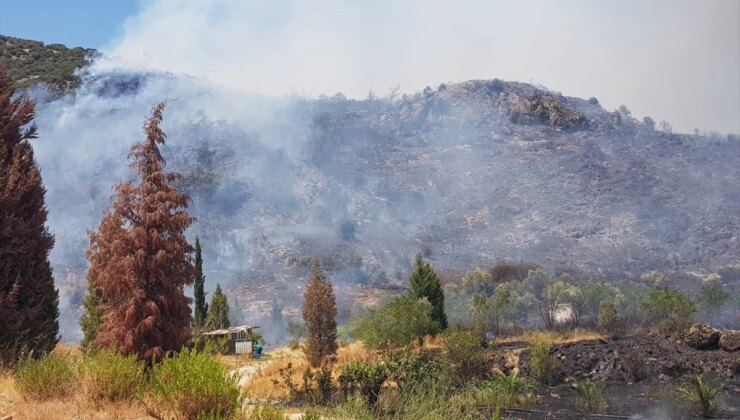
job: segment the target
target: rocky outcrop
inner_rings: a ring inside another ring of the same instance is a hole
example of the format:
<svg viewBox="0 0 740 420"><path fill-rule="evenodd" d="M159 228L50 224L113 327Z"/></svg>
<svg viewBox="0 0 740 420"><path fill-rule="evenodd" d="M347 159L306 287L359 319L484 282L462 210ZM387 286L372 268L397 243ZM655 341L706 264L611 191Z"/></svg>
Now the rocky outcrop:
<svg viewBox="0 0 740 420"><path fill-rule="evenodd" d="M694 324L687 333L685 343L690 347L700 350L715 350L719 348L719 343L722 333L718 330L708 326L699 324Z"/></svg>
<svg viewBox="0 0 740 420"><path fill-rule="evenodd" d="M730 331L725 331L721 336L718 343L720 349L729 352L735 352L740 351L740 330L732 330Z"/></svg>

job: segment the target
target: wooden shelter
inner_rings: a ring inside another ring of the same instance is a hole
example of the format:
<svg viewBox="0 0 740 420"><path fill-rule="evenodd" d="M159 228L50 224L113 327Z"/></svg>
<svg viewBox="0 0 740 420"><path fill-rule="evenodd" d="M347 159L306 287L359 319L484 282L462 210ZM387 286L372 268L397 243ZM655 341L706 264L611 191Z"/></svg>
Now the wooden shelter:
<svg viewBox="0 0 740 420"><path fill-rule="evenodd" d="M253 344L251 339L251 335L254 329L261 328L258 326L243 325L243 326L232 327L225 329L220 329L202 333L207 339L220 340L226 338L228 341L228 354L240 354L251 353Z"/></svg>

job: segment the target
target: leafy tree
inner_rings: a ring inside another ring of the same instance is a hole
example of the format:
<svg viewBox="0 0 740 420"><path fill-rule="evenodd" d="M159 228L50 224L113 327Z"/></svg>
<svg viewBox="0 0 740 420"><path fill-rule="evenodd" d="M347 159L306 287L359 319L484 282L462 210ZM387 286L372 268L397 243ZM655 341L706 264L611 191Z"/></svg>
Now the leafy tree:
<svg viewBox="0 0 740 420"><path fill-rule="evenodd" d="M466 273L462 278L462 285L465 292L470 294L481 293L486 293L486 295L490 295L493 290L491 286L491 275L487 272L479 268L473 270Z"/></svg>
<svg viewBox="0 0 740 420"><path fill-rule="evenodd" d="M96 287L95 282L92 276L87 275L87 291L83 303L83 313L79 321L83 334L83 338L80 345L83 350L89 350L97 335L99 327L102 324L105 311L100 290Z"/></svg>
<svg viewBox="0 0 740 420"><path fill-rule="evenodd" d="M496 287L493 295L490 300L490 307L496 331L496 335L500 333L500 324L507 316L510 310L516 295L515 291L510 283L502 283Z"/></svg>
<svg viewBox="0 0 740 420"><path fill-rule="evenodd" d="M604 330L608 331L612 330L616 321L617 315L617 306L613 299L605 299L600 306L600 310L598 318L598 326Z"/></svg>
<svg viewBox="0 0 740 420"><path fill-rule="evenodd" d="M701 290L698 297L698 302L701 309L710 316L710 323L713 323L716 314L721 310L723 306L729 302L732 297L732 295L724 290L720 281L720 276L716 274L711 274L704 279Z"/></svg>
<svg viewBox="0 0 740 420"><path fill-rule="evenodd" d="M222 329L229 328L231 324L230 323L229 313L230 309L226 295L222 291L220 284L217 284L217 288L212 295L212 299L209 308L206 324L209 329Z"/></svg>
<svg viewBox="0 0 740 420"><path fill-rule="evenodd" d="M193 250L183 234L193 220L187 213L188 197L176 189L174 183L180 178L179 174L164 172L165 165L159 147L165 143L166 135L160 127L165 104L161 103L154 107L144 127L146 138L143 142L134 144L128 157L138 181L127 181L116 185L114 203L104 216L97 230L90 233L90 247L87 254L90 264L89 275L94 278L106 307L106 313L94 344L104 348L114 348L126 355L133 354L146 361L159 360L169 351L178 350L190 339L192 320L188 299L184 293L184 286L193 283L194 269L190 256Z"/></svg>
<svg viewBox="0 0 740 420"><path fill-rule="evenodd" d="M317 367L327 358L336 354L337 346L336 340L337 334L336 311L336 301L331 282L325 276L317 260L313 265L310 279L304 295L303 316L307 331L307 337L304 350L311 366Z"/></svg>
<svg viewBox="0 0 740 420"><path fill-rule="evenodd" d="M432 318L433 306L424 298L420 299L412 295L408 295L394 298L378 309L371 309L365 317L351 319L351 323L354 327L350 334L354 338L363 341L368 348L387 350L403 347L410 344L414 339L439 332L439 324Z"/></svg>
<svg viewBox="0 0 740 420"><path fill-rule="evenodd" d="M16 96L13 82L4 67L0 64L0 364L13 363L25 352L42 354L52 350L58 340L58 292L55 288L48 256L55 240L46 227L45 190L31 144L37 136L36 126L33 122L35 115L35 102L29 98L25 92Z"/></svg>
<svg viewBox="0 0 740 420"><path fill-rule="evenodd" d="M642 121L645 126L652 130L655 128L655 122L651 117L647 116L645 116Z"/></svg>
<svg viewBox="0 0 740 420"><path fill-rule="evenodd" d="M409 279L412 287L411 293L418 298L426 298L432 305L432 319L438 323L442 330L447 329L447 320L444 305L444 296L439 279L431 264L423 259L421 253L416 255L414 269Z"/></svg>
<svg viewBox="0 0 740 420"><path fill-rule="evenodd" d="M195 266L194 289L194 322L196 330L203 328L207 319L208 311L208 305L206 302L206 294L204 290L205 277L203 273L203 268L202 251L199 239L196 236L195 249Z"/></svg>
<svg viewBox="0 0 740 420"><path fill-rule="evenodd" d="M643 304L643 308L649 316L660 323L660 328L668 332L680 332L688 328L693 322L695 311L694 304L686 295L674 290L663 289L655 291L649 295Z"/></svg>

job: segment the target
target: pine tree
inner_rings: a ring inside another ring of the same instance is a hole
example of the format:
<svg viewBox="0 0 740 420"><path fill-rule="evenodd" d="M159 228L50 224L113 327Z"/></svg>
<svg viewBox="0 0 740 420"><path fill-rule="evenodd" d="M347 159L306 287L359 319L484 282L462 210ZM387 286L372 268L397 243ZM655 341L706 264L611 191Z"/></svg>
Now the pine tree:
<svg viewBox="0 0 740 420"><path fill-rule="evenodd" d="M45 190L30 142L37 137L37 129L33 121L35 117L35 102L24 93L16 96L12 81L4 67L0 66L0 364L14 363L24 353L42 354L51 350L58 341L58 292L55 288L48 256L54 241L46 226Z"/></svg>
<svg viewBox="0 0 740 420"><path fill-rule="evenodd" d="M87 280L87 292L83 301L83 314L80 318L79 322L83 333L83 338L80 345L82 349L86 351L90 349L97 334L105 313L103 305L101 292L95 285L94 279L88 275Z"/></svg>
<svg viewBox="0 0 740 420"><path fill-rule="evenodd" d="M411 293L418 298L426 298L432 305L432 319L438 323L442 329L446 329L448 325L444 307L444 294L438 277L431 264L423 259L421 253L416 255L414 269L409 279L412 288Z"/></svg>
<svg viewBox="0 0 740 420"><path fill-rule="evenodd" d="M143 142L134 144L129 155L132 170L137 174L138 182L127 181L116 186L114 203L104 216L97 231L90 232L91 243L87 255L90 262L89 274L93 277L105 303L105 315L93 344L102 348L114 348L125 354L133 354L148 362L161 359L167 351L178 350L190 339L192 321L188 298L184 295L184 286L193 283L194 269L191 259L192 250L183 233L192 224L192 219L187 213L188 197L179 192L172 184L180 178L178 174L164 172L165 163L158 146L165 143L166 136L160 127L165 104L160 102L153 110L144 127L146 138Z"/></svg>
<svg viewBox="0 0 740 420"><path fill-rule="evenodd" d="M303 312L303 317L306 327L306 335L305 350L309 363L314 367L320 366L325 359L336 354L337 346L336 340L337 334L336 311L336 301L331 282L325 277L318 262L314 262L310 278L304 295Z"/></svg>
<svg viewBox="0 0 740 420"><path fill-rule="evenodd" d="M222 291L220 284L217 284L217 287L212 296L212 300L209 308L207 321L206 323L209 329L224 329L230 327L229 313L230 309L226 295Z"/></svg>
<svg viewBox="0 0 740 420"><path fill-rule="evenodd" d="M194 290L194 323L196 330L202 329L205 325L208 312L208 305L206 302L206 294L204 290L205 276L204 277L202 266L203 262L201 252L202 252L199 238L196 237L195 248L195 267Z"/></svg>

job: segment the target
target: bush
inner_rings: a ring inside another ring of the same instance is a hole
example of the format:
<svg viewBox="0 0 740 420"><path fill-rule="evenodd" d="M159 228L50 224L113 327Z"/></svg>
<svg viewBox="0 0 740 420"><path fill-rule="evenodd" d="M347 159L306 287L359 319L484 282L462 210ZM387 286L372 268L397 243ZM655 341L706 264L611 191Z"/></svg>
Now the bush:
<svg viewBox="0 0 740 420"><path fill-rule="evenodd" d="M489 374L488 361L482 345L482 341L479 335L468 331L457 330L446 333L444 337L444 347L446 351L446 358L450 365L453 374L458 384L463 384L468 383L476 378L487 376Z"/></svg>
<svg viewBox="0 0 740 420"><path fill-rule="evenodd" d="M530 339L529 344L531 361L530 359L529 374L541 382L546 384L549 383L552 377L552 369L554 361L552 356L550 355L551 343L543 334L533 334Z"/></svg>
<svg viewBox="0 0 740 420"><path fill-rule="evenodd" d="M531 392L533 388L518 376L518 372L513 372L508 375L498 372L490 382L473 388L471 392L473 400L477 406L496 409L497 411L503 408L521 407L530 404L535 398Z"/></svg>
<svg viewBox="0 0 740 420"><path fill-rule="evenodd" d="M342 366L338 380L345 397L358 392L362 395L370 406L374 405L378 400L383 385L389 376L388 368L383 364L364 361L356 361L349 364Z"/></svg>
<svg viewBox="0 0 740 420"><path fill-rule="evenodd" d="M577 400L576 404L579 409L588 412L603 412L608 406L608 400L605 392L608 387L608 385L599 382L591 378L584 381L573 381L571 384L571 390L575 395Z"/></svg>
<svg viewBox="0 0 740 420"><path fill-rule="evenodd" d="M287 420L289 417L279 408L268 405L258 405L252 409L248 417L246 417L250 420Z"/></svg>
<svg viewBox="0 0 740 420"><path fill-rule="evenodd" d="M388 350L408 345L416 338L435 333L439 330L439 324L431 319L432 305L425 299L418 299L412 295L395 298L379 309L370 311L366 317L353 319L352 322L355 326L351 333L352 337L363 341L368 348Z"/></svg>
<svg viewBox="0 0 740 420"><path fill-rule="evenodd" d="M144 365L134 356L125 356L112 352L93 354L85 360L84 389L89 398L95 401L102 400L113 401L130 400L137 396L142 389L145 383Z"/></svg>
<svg viewBox="0 0 740 420"><path fill-rule="evenodd" d="M721 389L704 380L702 376L698 376L689 383L676 388L681 399L695 407L704 417L710 417L717 411Z"/></svg>
<svg viewBox="0 0 740 420"><path fill-rule="evenodd" d="M40 400L45 400L69 396L75 388L79 377L79 363L70 356L66 355L51 354L39 359L29 358L19 366L15 374L15 386L19 393L25 397Z"/></svg>
<svg viewBox="0 0 740 420"><path fill-rule="evenodd" d="M617 308L615 303L613 299L606 299L601 302L600 307L598 319L598 326L604 331L613 333L617 317Z"/></svg>
<svg viewBox="0 0 740 420"><path fill-rule="evenodd" d="M237 377L227 374L225 367L209 355L186 349L172 355L153 367L151 374L150 391L155 411L162 413L172 413L183 418L192 419L210 416L221 418L232 418L236 416L242 403Z"/></svg>
<svg viewBox="0 0 740 420"><path fill-rule="evenodd" d="M674 290L657 290L650 294L643 303L643 310L657 322L661 330L668 333L680 333L685 331L693 324L695 311L694 304L686 295Z"/></svg>

